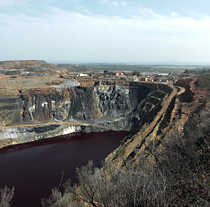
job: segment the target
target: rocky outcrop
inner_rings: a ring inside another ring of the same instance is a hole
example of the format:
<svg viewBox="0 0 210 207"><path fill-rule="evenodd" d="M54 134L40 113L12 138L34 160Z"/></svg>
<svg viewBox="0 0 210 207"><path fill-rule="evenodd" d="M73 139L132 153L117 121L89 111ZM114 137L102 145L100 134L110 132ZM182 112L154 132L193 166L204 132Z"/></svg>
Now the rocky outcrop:
<svg viewBox="0 0 210 207"><path fill-rule="evenodd" d="M0 122L2 125L6 125L14 123L16 123L20 122L21 118L21 113L20 113L23 107L23 103L20 97L20 96L7 95L5 96L0 96Z"/></svg>
<svg viewBox="0 0 210 207"><path fill-rule="evenodd" d="M0 138L3 146L12 144L26 142L38 139L46 138L63 134L68 127L77 127L71 132L82 132L86 133L98 131L117 130L126 130L130 132L123 141L125 143L132 139L136 136L140 135L144 137L151 132L163 117L166 110L169 105L173 110L173 98L177 91L171 86L157 83L114 81L99 81L92 85L86 86L80 85L76 80L60 82L58 85L39 89L23 89L19 90L19 95L14 96L8 95L1 96L0 103L0 120L2 127L0 134ZM164 118L165 125L160 126L165 126L170 116Z"/></svg>
<svg viewBox="0 0 210 207"><path fill-rule="evenodd" d="M2 96L2 102L0 99L1 107L1 123L4 124L33 123L40 123L52 121L68 121L92 123L100 124L101 123L113 121L124 118L125 120L129 118L138 105L153 89L143 85L131 86L124 86L118 83L112 85L107 85L101 84L97 86L84 87L80 86L58 87L60 86L53 87L49 89L41 89L19 90L19 96Z"/></svg>
<svg viewBox="0 0 210 207"><path fill-rule="evenodd" d="M151 157L153 151L160 145L161 141L170 130L174 126L175 122L181 118L177 116L177 120L175 118L181 106L176 106L177 96L176 97L177 91L174 87L167 85L157 85L157 89L150 92L146 98L138 104L134 111L133 116L134 120L131 129L122 141L120 146L112 153L106 158L106 162L109 162L110 160L118 165L123 165L127 163L137 162L143 158Z"/></svg>

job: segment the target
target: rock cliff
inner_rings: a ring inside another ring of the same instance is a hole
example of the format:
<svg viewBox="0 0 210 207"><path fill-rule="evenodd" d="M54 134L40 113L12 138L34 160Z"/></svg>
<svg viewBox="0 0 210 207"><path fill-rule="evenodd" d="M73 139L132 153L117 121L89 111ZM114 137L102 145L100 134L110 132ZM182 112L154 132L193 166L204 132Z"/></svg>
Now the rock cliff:
<svg viewBox="0 0 210 207"><path fill-rule="evenodd" d="M162 112L164 104L169 102L168 100L170 96L174 91L173 87L166 85L154 83L114 81L100 81L88 86L83 86L75 80L60 83L59 85L42 88L19 89L17 95L9 95L5 94L0 97L0 121L1 125L0 136L2 146L30 141L43 138L51 137L56 135L63 134L67 131L69 127L75 127L69 132L88 132L114 130L125 130L130 131L126 139L139 131L140 128L144 128L150 125L158 114ZM41 125L47 125L47 127ZM9 136L9 130L11 135Z"/></svg>
<svg viewBox="0 0 210 207"><path fill-rule="evenodd" d="M7 95L1 96L0 101L0 121L2 125L17 124L24 124L31 123L29 124L43 123L55 121L60 122L66 121L92 123L98 124L106 122L116 121L124 118L126 120L143 99L147 97L152 90L153 89L142 85L133 86L131 85L124 86L119 83L116 83L112 85L108 85L101 83L100 85L87 87L67 85L66 87L55 87L40 89L19 90L19 94L15 96ZM126 123L125 127L127 127Z"/></svg>

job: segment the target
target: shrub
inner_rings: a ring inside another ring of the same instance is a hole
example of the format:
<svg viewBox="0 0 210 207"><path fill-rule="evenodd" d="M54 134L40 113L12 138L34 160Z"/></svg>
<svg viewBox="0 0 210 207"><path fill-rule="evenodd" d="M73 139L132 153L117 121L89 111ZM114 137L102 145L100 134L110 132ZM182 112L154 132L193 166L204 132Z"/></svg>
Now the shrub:
<svg viewBox="0 0 210 207"><path fill-rule="evenodd" d="M151 165L142 163L134 166L114 167L113 163L106 163L106 166L100 169L93 166L93 162L89 161L87 165L76 169L78 181L78 184L71 184L71 180L67 180L63 186L65 190L65 196L58 202L56 202L56 206L77 206L112 207L124 206L127 207L143 207L196 206L207 207L210 203L210 118L210 114L205 114L200 118L195 114L190 116L184 127L184 131L174 131L162 144L162 151L151 154L156 157L156 164ZM58 192L59 197L55 195L56 199L61 198ZM53 195L49 200L53 200Z"/></svg>
<svg viewBox="0 0 210 207"><path fill-rule="evenodd" d="M14 185L12 188L13 189L11 189L6 186L5 185L4 189L0 188L1 199L0 200L0 207L10 207L11 205L11 201L13 197L15 188L14 189Z"/></svg>

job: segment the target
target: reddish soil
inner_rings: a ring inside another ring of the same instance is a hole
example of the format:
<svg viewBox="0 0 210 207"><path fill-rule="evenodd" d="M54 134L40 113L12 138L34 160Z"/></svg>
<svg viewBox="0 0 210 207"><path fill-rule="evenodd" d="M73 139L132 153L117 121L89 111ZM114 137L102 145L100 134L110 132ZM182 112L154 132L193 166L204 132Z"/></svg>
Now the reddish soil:
<svg viewBox="0 0 210 207"><path fill-rule="evenodd" d="M185 83L184 80L180 81L179 81L178 85L179 85L186 88L191 91L191 94L193 94L193 98L192 101L186 102L183 103L183 111L188 111L188 113L190 113L195 112L199 114L199 113L201 109L207 107L205 108L210 109L210 102L209 104L210 98L210 90L207 88L202 89L194 87L194 84L197 79L187 79ZM185 98L187 94L185 92L184 94ZM182 83L181 85L179 84Z"/></svg>

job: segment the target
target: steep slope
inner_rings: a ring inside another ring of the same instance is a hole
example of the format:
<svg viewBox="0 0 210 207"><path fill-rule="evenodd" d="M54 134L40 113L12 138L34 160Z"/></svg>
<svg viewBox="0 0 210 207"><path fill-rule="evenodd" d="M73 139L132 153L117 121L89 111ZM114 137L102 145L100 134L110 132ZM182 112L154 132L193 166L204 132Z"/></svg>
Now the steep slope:
<svg viewBox="0 0 210 207"><path fill-rule="evenodd" d="M106 81L96 82L87 86L83 86L74 80L69 80L64 83L63 82L55 86L46 86L46 88L26 89L19 89L17 95L2 95L0 101L0 122L2 123L0 134L2 146L30 141L43 138L50 137L68 132L78 132L76 131L88 132L114 130L131 130L127 138L132 135L139 133L139 129L148 129L144 133L148 134L150 130L154 127L157 121L166 109L173 96L175 95L176 91L173 87L166 85L154 83L115 81ZM8 136L8 131L11 127L13 131L12 136ZM34 127L39 127L42 132L37 133ZM53 127L42 127L46 124ZM72 129L67 130L68 126ZM15 138L15 141L10 139Z"/></svg>
<svg viewBox="0 0 210 207"><path fill-rule="evenodd" d="M180 106L176 106L177 96L177 89L171 86L159 84L157 90L151 92L144 101L144 103L141 102L134 111L134 114L136 114L136 120L127 135L122 141L121 145L112 153L106 158L106 162L113 161L118 165L123 165L126 163L135 162L142 158L142 156L147 157L149 153L156 147L160 141L165 135L174 125L177 120L175 120L175 116Z"/></svg>

